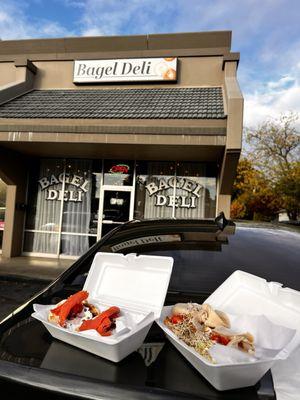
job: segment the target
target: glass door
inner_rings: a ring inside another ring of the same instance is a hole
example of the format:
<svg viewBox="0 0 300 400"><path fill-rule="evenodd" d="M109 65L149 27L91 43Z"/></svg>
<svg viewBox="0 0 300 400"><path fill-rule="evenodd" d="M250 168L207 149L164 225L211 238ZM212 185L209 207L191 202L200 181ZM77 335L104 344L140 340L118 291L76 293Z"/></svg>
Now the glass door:
<svg viewBox="0 0 300 400"><path fill-rule="evenodd" d="M132 219L133 219L134 205L135 177L135 164L133 161L115 160L104 160L103 169L103 185L100 191L99 219L98 228L98 239L114 228Z"/></svg>
<svg viewBox="0 0 300 400"><path fill-rule="evenodd" d="M101 223L101 232L99 232L100 237L104 235L114 228L127 222L133 218L133 192L132 188L126 188L122 187L117 189L115 188L111 188L107 189L104 187L102 191L101 199L102 199L100 207L102 211L100 211Z"/></svg>

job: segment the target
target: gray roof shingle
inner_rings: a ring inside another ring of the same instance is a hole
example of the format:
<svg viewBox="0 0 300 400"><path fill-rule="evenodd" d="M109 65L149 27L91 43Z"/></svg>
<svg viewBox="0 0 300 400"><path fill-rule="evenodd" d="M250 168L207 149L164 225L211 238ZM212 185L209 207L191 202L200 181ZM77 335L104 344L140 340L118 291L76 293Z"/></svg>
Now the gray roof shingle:
<svg viewBox="0 0 300 400"><path fill-rule="evenodd" d="M74 119L221 119L225 118L222 91L221 87L195 88L123 89L79 90L34 90L0 106L0 118L48 118L53 119L57 118Z"/></svg>

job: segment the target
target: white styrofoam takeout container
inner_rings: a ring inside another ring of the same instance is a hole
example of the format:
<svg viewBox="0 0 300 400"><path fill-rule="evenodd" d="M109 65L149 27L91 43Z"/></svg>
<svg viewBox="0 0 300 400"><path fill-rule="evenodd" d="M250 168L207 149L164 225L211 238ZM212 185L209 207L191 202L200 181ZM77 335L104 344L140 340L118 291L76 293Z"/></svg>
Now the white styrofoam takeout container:
<svg viewBox="0 0 300 400"><path fill-rule="evenodd" d="M89 301L95 300L108 307L117 306L124 311L143 314L144 318L130 331L122 335L116 336L102 337L98 334L90 335L92 331L78 332L73 332L51 323L47 319L48 310L41 316L36 306L32 316L41 321L53 337L109 360L118 362L141 346L154 320L160 317L168 287L173 265L173 258L169 257L129 254L125 256L121 254L99 252L95 256L83 289L89 292ZM54 307L49 305L49 310Z"/></svg>
<svg viewBox="0 0 300 400"><path fill-rule="evenodd" d="M205 303L209 304L216 309L233 314L250 315L265 315L269 320L275 324L295 329L299 329L300 325L300 315L297 309L300 303L300 293L294 290L287 288L282 288L282 284L275 282L268 282L264 279L242 271L237 270L206 299ZM276 363L276 359L256 361L231 365L214 364L210 363L193 349L182 341L163 324L165 317L171 314L172 305L163 308L161 318L157 321L158 325L162 328L171 342L190 363L218 390L227 390L255 385L269 369ZM299 333L298 331L286 348L282 350L276 358L281 359L287 358L288 354L300 345ZM297 301L295 302L295 293ZM294 321L291 325L290 321Z"/></svg>

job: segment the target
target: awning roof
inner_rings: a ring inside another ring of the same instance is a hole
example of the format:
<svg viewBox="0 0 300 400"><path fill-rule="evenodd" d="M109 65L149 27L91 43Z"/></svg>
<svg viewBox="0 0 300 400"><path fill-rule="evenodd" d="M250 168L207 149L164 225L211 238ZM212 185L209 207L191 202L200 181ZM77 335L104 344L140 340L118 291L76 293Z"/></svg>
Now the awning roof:
<svg viewBox="0 0 300 400"><path fill-rule="evenodd" d="M56 90L34 90L0 106L0 118L26 118L30 119L41 118L57 119L61 118L68 119L225 119L222 87L200 87L198 88L184 88L106 89Z"/></svg>

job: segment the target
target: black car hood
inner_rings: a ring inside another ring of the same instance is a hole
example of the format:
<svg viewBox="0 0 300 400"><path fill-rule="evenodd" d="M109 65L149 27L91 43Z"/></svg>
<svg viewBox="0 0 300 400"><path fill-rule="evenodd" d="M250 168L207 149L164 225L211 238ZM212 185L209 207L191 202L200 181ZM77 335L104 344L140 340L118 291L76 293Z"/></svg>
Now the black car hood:
<svg viewBox="0 0 300 400"><path fill-rule="evenodd" d="M52 338L42 324L31 317L33 303L54 304L81 288L96 250L102 248L100 243L83 256L53 284L46 290L17 311L0 325L0 377L44 388L89 398L114 399L157 399L194 398L211 400L218 399L232 400L244 398L242 400L275 399L271 376L270 372L254 387L223 392L214 389L166 339L162 331L154 323L142 347L119 363L113 363ZM191 301L200 303L239 266L245 271L283 282L282 275L286 274L285 282L295 288L299 287L297 263L299 251L298 242L299 236L291 238L261 230L241 228L230 239L230 244L226 245L226 238L208 236L202 244L194 235L199 226L195 223L183 225L182 233L192 242L190 247L182 249L188 256L185 263L179 258L178 272L170 286L165 304ZM147 234L155 234L155 226L132 224L128 237L136 237L136 232L143 235L146 229ZM201 245L204 249L200 267L195 261L192 269L193 253ZM173 220L169 227L165 222L160 231L167 233L177 233L177 222ZM186 293L177 290L177 281L182 285L184 272L190 283L185 287ZM194 294L195 287L199 285L194 278L198 272L205 291ZM120 228L118 232L122 241L127 239L125 228ZM285 269L276 267L283 264L279 254L283 254ZM209 266L204 274L201 274L201 265ZM212 226L208 224L206 231L211 232ZM289 257L280 250L287 249ZM192 232L192 236L185 235L187 231ZM219 246L224 246L221 252ZM211 245L216 246L213 251ZM115 244L113 240L108 243Z"/></svg>

